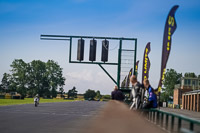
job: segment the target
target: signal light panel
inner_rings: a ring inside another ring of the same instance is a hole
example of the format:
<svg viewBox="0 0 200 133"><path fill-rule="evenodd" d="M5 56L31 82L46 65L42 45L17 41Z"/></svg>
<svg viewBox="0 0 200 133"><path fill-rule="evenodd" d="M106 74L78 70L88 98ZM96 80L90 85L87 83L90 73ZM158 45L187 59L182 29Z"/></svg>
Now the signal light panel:
<svg viewBox="0 0 200 133"><path fill-rule="evenodd" d="M105 40L102 41L102 45L101 60L103 62L107 62L108 60L109 45L109 41L105 39ZM84 50L85 40L81 38L81 39L78 40L77 55L77 60L79 61L83 61L84 59ZM90 44L89 57L89 61L96 61L96 54L97 40L93 39L94 40L90 40Z"/></svg>
<svg viewBox="0 0 200 133"><path fill-rule="evenodd" d="M96 61L96 49L97 41L93 39L94 40L90 40L90 46L89 57L89 61L93 61L91 62Z"/></svg>
<svg viewBox="0 0 200 133"><path fill-rule="evenodd" d="M77 55L77 60L81 61L84 60L84 46L85 40L81 39L79 39L78 42Z"/></svg>
<svg viewBox="0 0 200 133"><path fill-rule="evenodd" d="M108 55L109 45L109 41L105 40L103 40L102 43L102 50L101 61L103 62L107 62L108 60Z"/></svg>

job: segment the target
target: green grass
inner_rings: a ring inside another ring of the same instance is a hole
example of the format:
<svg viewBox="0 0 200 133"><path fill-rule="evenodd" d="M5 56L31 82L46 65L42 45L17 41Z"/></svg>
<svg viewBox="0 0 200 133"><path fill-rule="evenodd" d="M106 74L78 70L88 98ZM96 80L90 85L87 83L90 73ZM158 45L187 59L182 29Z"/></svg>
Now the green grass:
<svg viewBox="0 0 200 133"><path fill-rule="evenodd" d="M12 105L23 104L34 104L34 99L32 98L25 98L24 100L20 99L0 99L0 106ZM75 100L70 100L56 99L45 99L41 98L40 101L40 103L45 103L60 102L70 102Z"/></svg>

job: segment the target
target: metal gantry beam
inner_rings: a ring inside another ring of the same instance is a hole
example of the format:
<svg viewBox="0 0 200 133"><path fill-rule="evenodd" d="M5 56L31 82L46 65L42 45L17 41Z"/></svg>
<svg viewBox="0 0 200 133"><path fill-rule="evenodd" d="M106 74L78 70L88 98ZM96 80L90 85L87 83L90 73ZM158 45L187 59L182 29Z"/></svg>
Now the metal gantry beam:
<svg viewBox="0 0 200 133"><path fill-rule="evenodd" d="M136 38L132 38L116 37L106 37L88 36L79 36L61 35L48 35L42 34L40 37L41 40L57 40L68 41L70 42L69 53L69 63L73 63L90 64L95 64L100 66L100 67L118 87L119 89L120 87L120 83L121 67L121 63L122 45L122 41L124 40L135 41L134 54L134 61L133 65L134 71L133 73L135 74L136 55L137 47L137 40ZM72 42L73 38L77 38L94 39L102 39L115 40L119 40L118 60L118 62L111 63L101 62L93 62L77 61L73 61L71 57L72 51ZM115 80L102 65L116 65L117 67L117 81L115 81ZM134 51L132 50L126 49L128 50L126 51Z"/></svg>
<svg viewBox="0 0 200 133"><path fill-rule="evenodd" d="M45 37L48 38L92 38L101 39L105 39L120 40L138 40L135 38L131 38L117 37L105 37L91 36L77 36L63 35L48 35L42 34L40 37L41 39Z"/></svg>
<svg viewBox="0 0 200 133"><path fill-rule="evenodd" d="M122 50L121 52L122 46L122 40L120 39L119 45L118 58L118 68L117 81L117 85L119 89L120 87L120 81L121 67L121 54Z"/></svg>

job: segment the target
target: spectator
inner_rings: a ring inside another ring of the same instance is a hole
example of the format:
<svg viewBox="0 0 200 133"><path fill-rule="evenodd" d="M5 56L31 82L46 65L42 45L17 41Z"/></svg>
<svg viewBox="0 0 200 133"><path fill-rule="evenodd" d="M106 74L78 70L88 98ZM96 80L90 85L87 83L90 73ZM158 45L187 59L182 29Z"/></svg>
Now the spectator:
<svg viewBox="0 0 200 133"><path fill-rule="evenodd" d="M119 90L118 91L118 87L116 85L114 88L114 91L112 91L111 96L112 96L112 100L114 100L123 101L125 98L124 94Z"/></svg>
<svg viewBox="0 0 200 133"><path fill-rule="evenodd" d="M143 105L143 109L157 108L157 97L155 93L154 94L154 90L151 86L148 79L144 79L143 83L145 88L146 88L147 92L147 102Z"/></svg>

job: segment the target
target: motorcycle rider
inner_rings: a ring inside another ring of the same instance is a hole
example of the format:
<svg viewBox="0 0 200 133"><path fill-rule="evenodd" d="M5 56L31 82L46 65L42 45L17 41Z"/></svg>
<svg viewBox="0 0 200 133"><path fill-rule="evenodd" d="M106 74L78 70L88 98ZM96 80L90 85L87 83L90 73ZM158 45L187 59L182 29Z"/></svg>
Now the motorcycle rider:
<svg viewBox="0 0 200 133"><path fill-rule="evenodd" d="M40 100L39 94L36 94L35 98L34 99L34 103L36 100L38 105Z"/></svg>
<svg viewBox="0 0 200 133"><path fill-rule="evenodd" d="M141 108L141 101L142 103L141 96L142 91L141 84L137 81L137 77L134 75L132 75L130 79L131 85L132 83L132 88L130 96L132 100L133 103L132 104L130 108L130 111L135 105L136 110L137 109Z"/></svg>
<svg viewBox="0 0 200 133"><path fill-rule="evenodd" d="M145 88L146 88L147 92L147 104L146 102L143 106L143 109L157 108L157 97L155 93L154 94L154 90L151 86L148 79L144 79L143 83Z"/></svg>

